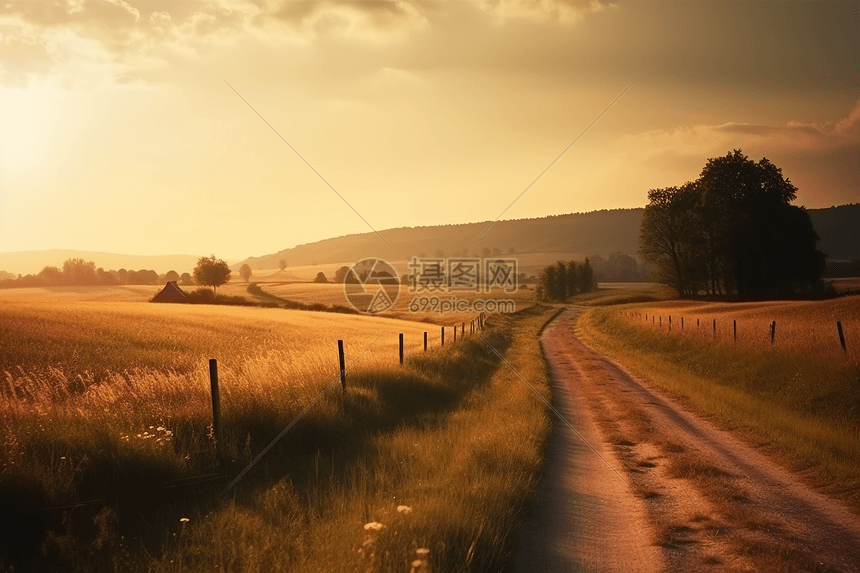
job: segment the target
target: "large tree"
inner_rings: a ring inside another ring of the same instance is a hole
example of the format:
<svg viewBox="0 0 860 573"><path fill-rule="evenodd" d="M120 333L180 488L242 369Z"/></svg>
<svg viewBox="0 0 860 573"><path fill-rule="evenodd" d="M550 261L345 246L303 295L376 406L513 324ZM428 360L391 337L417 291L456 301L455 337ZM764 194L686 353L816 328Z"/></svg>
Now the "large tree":
<svg viewBox="0 0 860 573"><path fill-rule="evenodd" d="M248 282L253 273L251 267L247 263L242 265L239 272L242 279L246 282Z"/></svg>
<svg viewBox="0 0 860 573"><path fill-rule="evenodd" d="M702 241L696 237L698 190L696 183L688 183L680 187L673 187L662 189L655 189L648 192L649 203L645 208L640 229L640 254L644 259L653 263L657 266L658 275L662 281L673 286L681 296L694 295L698 289L701 276L701 270L697 261L701 255Z"/></svg>
<svg viewBox="0 0 860 573"><path fill-rule="evenodd" d="M734 293L740 296L773 296L820 288L825 256L815 246L818 239L805 209L790 204L796 197L796 188L779 168L765 158L756 163L737 149L722 157L709 159L698 180L678 188L656 189L649 192L649 203L645 210L640 231L640 252L644 258L656 264L661 278L676 288L680 296L693 296L703 290L713 294Z"/></svg>
<svg viewBox="0 0 860 573"><path fill-rule="evenodd" d="M213 255L210 257L201 257L198 262L193 272L194 279L199 284L213 287L213 294L216 293L217 286L220 286L229 281L231 272L228 265L224 260L218 259Z"/></svg>

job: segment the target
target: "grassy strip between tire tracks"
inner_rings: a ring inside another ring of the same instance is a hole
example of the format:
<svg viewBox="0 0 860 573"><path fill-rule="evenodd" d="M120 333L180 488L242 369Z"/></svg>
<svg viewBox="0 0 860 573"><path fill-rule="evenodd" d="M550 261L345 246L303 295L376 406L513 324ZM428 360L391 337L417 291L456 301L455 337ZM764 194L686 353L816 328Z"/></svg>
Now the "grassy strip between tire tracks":
<svg viewBox="0 0 860 573"><path fill-rule="evenodd" d="M741 428L756 441L792 460L801 468L815 468L818 482L856 506L860 505L860 377L860 369L850 363L824 359L814 356L790 355L669 335L662 332L638 328L627 320L617 308L587 309L577 322L577 335L594 349L618 361L636 375L686 401L702 413L714 416L731 427Z"/></svg>
<svg viewBox="0 0 860 573"><path fill-rule="evenodd" d="M226 497L215 495L144 495L110 498L96 508L68 509L47 525L47 532L30 556L18 554L16 571L197 571L276 572L280 571L465 572L499 571L510 556L515 527L538 479L550 425L545 407L522 381L489 350L478 336L469 335L453 344L408 358L404 367L364 370L351 376L345 397L338 388L332 388ZM512 316L495 316L482 334L544 397L550 397L546 371L536 334L553 311L547 307L531 307ZM107 434L88 458L85 443L75 443L73 432L46 450L54 455L76 447L84 468L68 477L98 491L97 482L109 486L112 476L134 476L136 484L152 478L183 478L182 471L170 472L162 459L150 469L146 460L114 454L90 467L106 451L125 451ZM236 470L244 466L289 420L282 411L259 409L226 419L225 446ZM15 483L57 479L31 472L47 466L24 463L0 476L0 494L15 492ZM0 570L13 564L0 558Z"/></svg>

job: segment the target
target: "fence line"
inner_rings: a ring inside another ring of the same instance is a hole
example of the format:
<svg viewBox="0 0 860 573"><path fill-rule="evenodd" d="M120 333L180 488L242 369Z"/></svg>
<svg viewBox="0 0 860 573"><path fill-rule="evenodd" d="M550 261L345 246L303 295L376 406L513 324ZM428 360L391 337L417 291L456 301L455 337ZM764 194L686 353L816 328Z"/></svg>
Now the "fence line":
<svg viewBox="0 0 860 573"><path fill-rule="evenodd" d="M836 328L837 340L844 356L848 359L848 353L845 329L841 320L836 320ZM776 334L777 320L771 320L766 327L766 336L769 341L772 348L776 348ZM649 321L649 314L644 312L627 310L625 313L628 318L642 320L647 325ZM650 314L650 325L662 328L662 315ZM738 326L738 319L732 319L732 340L737 343L739 339ZM717 318L712 318L712 337L714 341L718 339ZM667 328L667 332L672 332L672 316L668 314ZM684 331L685 317L681 315L680 320L681 330ZM700 318L696 317L697 333L700 326Z"/></svg>

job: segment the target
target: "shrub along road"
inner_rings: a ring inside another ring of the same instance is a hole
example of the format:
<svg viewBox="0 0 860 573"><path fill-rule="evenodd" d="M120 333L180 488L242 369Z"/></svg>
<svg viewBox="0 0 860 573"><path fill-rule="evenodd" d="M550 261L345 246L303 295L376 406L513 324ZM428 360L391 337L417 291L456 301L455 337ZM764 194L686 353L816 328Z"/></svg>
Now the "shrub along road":
<svg viewBox="0 0 860 573"><path fill-rule="evenodd" d="M546 473L538 491L534 512L520 530L522 548L516 559L518 571L714 571L860 571L860 518L855 511L805 485L798 477L731 432L696 415L664 393L633 377L622 367L584 345L574 333L579 309L566 310L544 331L541 340L550 371L556 408L597 452L561 421L555 420Z"/></svg>

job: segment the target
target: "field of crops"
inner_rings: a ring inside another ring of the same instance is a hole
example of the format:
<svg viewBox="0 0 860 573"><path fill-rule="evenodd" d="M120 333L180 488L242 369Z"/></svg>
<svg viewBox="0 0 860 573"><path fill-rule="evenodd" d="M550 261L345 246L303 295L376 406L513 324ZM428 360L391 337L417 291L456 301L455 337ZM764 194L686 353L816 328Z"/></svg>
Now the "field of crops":
<svg viewBox="0 0 860 573"><path fill-rule="evenodd" d="M219 364L222 405L231 435L227 445L235 451L242 448L242 437L248 434L256 416L276 412L275 419L288 421L339 375L338 339L343 339L347 364L356 360L349 375L399 364L399 334L403 332L407 357L423 350L423 327L420 323L302 311L202 305L161 305L141 303L51 302L2 301L0 305L0 430L0 473L13 465L36 467L50 477L48 497L60 504L76 498L74 480L56 478L67 474L69 462L93 457L92 443L103 443L117 456L154 455L180 474L207 471L212 460L205 447L207 427L212 424L207 359L216 358ZM153 444L167 445L153 429L171 432L172 447L159 450ZM439 345L437 332L429 333L431 347Z"/></svg>
<svg viewBox="0 0 860 573"><path fill-rule="evenodd" d="M693 337L758 349L770 349L797 354L813 354L824 358L847 359L854 363L860 363L860 297L850 296L836 299L817 301L783 301L736 303L718 303L679 301L638 306L635 310L626 310L628 319L642 328L661 329L674 335ZM841 323L848 353L843 352L837 328L837 320ZM774 320L777 324L771 341L771 330Z"/></svg>
<svg viewBox="0 0 860 573"><path fill-rule="evenodd" d="M405 333L406 354L423 349L423 332L428 329L420 324L359 316L259 308L201 305L165 305L138 303L108 303L49 301L23 302L0 299L0 344L5 349L0 358L0 372L12 369L11 377L47 368L60 369L74 376L85 373L120 373L142 367L186 373L204 367L208 358L217 358L228 368L239 368L246 362L273 352L303 357L289 362L302 365L301 380L337 371L337 339L344 339L348 357L355 357L381 334L379 339L362 359L362 365L393 364L398 358L398 333ZM438 329L432 327L429 334L431 345L438 345Z"/></svg>
<svg viewBox="0 0 860 573"><path fill-rule="evenodd" d="M511 392L509 376L497 379L498 360L475 335L439 346L439 327L415 321L269 308L117 302L92 301L92 291L63 296L0 297L0 526L21 525L0 544L0 567L57 571L244 570L286 571L355 570L385 556L359 552L368 536L399 563L429 558L416 550L429 547L431 560L446 570L465 570L474 556L495 570L504 559L521 503L534 484L547 427L542 407L523 384ZM546 317L539 313L526 317L518 357L508 358L540 385L543 374L534 333ZM218 359L224 433L221 457L214 445L208 359ZM340 391L337 339L345 340L347 393ZM511 343L508 328L484 333L501 352ZM258 456L263 459L224 496L218 492ZM484 428L489 410L507 422ZM386 533L369 532L364 523L385 522ZM406 364L399 364L399 334L404 333ZM423 332L427 331L430 352L423 353Z"/></svg>
<svg viewBox="0 0 860 573"><path fill-rule="evenodd" d="M452 325L470 321L475 312L447 312L443 314L430 308L422 298L438 297L440 299L450 299L455 296L457 300L474 301L478 299L491 300L513 300L517 309L522 309L534 303L534 289L521 289L514 293L509 294L499 289L495 289L488 293L463 292L451 293L418 294L410 293L408 285L401 285L400 294L394 306L382 314L408 320L417 320ZM348 305L342 284L336 284L291 283L293 284L262 284L263 291L281 298L308 303L318 302L328 305ZM418 306L410 309L413 302Z"/></svg>
<svg viewBox="0 0 860 573"><path fill-rule="evenodd" d="M516 309L522 309L534 303L534 289L522 289L508 295L498 288L489 293L438 293L434 295L417 295L409 293L407 285L402 285L398 299L394 307L381 314L387 317L426 322L447 326L446 332L451 335L455 324L462 326L463 321L467 323L476 316L477 312L451 312L447 310L443 314L427 305L416 307L420 312L413 312L409 307L414 298L434 296L441 298L473 301L477 299L494 300L513 300ZM31 302L40 301L50 303L61 302L146 302L162 289L157 286L122 286L62 287L11 289L0 289L0 303L7 301ZM247 291L248 284L240 280L234 280L218 288L217 294L233 297L241 297L251 302L281 304L285 301L294 301L309 305L314 304L349 306L342 284L294 283L262 283L263 294L254 294ZM187 293L199 287L182 287Z"/></svg>

